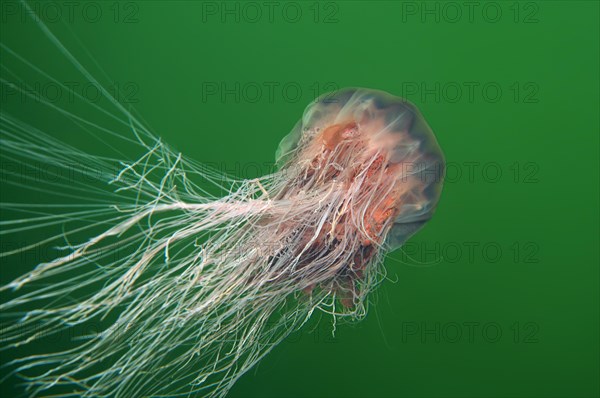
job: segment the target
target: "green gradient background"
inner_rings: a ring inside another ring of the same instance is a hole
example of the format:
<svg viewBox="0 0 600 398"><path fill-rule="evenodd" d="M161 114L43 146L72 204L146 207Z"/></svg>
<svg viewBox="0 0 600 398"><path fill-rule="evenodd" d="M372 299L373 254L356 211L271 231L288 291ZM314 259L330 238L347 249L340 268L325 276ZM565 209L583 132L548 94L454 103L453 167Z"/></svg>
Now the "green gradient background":
<svg viewBox="0 0 600 398"><path fill-rule="evenodd" d="M415 83L430 86L469 82L498 84L503 90L498 102L488 101L476 90L472 102L465 94L453 103L450 90L437 101L433 95L408 94L432 126L450 164L463 175L446 184L436 216L411 242L409 254L391 253L385 265L390 279L373 296L374 304L363 323L338 326L334 339L328 321L291 337L237 383L230 397L594 397L599 395L599 113L599 7L596 1L551 1L532 3L499 2L503 15L498 23L488 23L476 9L472 23L465 14L457 24L430 16L425 20L405 13L407 5L443 7L441 2L343 1L319 5L319 21L315 24L312 1L299 3L304 14L298 23L289 23L276 12L272 23L265 16L257 23L209 15L203 22L202 3L153 1L135 3L137 23L114 23L111 16L90 24L79 17L67 24L114 81L136 83L136 109L163 139L195 160L221 164L242 177L253 177L258 166L271 164L278 141L290 130L314 95L331 87L360 86L381 89L400 96ZM2 42L33 60L42 69L70 76L55 48L42 39L34 24L9 17L2 25ZM277 88L272 102L265 91L256 102L215 95L202 100L203 84L247 85L254 83L296 84L303 90L298 101L287 100ZM86 57L61 24L49 24L76 57ZM517 101L510 87L516 82L539 89L527 102L525 88ZM494 342L481 330L489 324L501 327L502 335ZM92 150L95 143L83 136L69 138L69 142ZM502 252L497 261L486 259L485 246L501 247ZM9 279L11 262L3 262L2 281ZM524 17L537 7L534 23L523 23ZM464 335L454 343L454 325L459 325ZM440 327L439 339L421 331ZM515 3L521 12L518 24L513 21ZM503 173L497 181L489 181L497 168ZM468 324L475 324L473 337L466 336ZM322 23L332 11L335 23ZM3 386L4 396L11 396L10 386ZM473 257L468 256L468 245L475 245ZM105 2L102 11L110 13L110 2ZM468 175L470 161L475 166L472 177ZM414 251L417 244L431 251ZM463 251L455 259L457 246Z"/></svg>

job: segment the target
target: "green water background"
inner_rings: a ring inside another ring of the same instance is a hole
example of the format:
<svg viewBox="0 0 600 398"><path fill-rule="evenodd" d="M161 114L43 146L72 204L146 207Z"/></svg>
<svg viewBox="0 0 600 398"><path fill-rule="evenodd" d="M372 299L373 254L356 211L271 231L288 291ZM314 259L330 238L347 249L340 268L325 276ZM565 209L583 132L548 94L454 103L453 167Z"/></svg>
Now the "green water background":
<svg viewBox="0 0 600 398"><path fill-rule="evenodd" d="M335 2L104 2L60 3L32 2L48 25L74 54L97 72L75 36L125 94L120 100L136 108L155 132L184 154L248 179L271 171L277 142L292 128L306 105L320 93L351 85L379 89L411 99L421 110L436 134L448 162L448 177L435 218L400 251L390 254L385 263L389 278L374 295L368 317L357 325L338 325L334 338L330 322L292 336L238 382L230 397L594 397L599 395L599 216L598 212L599 88L599 7L596 1L476 2L339 1ZM81 81L15 2L2 2L1 41L62 81ZM28 105L5 91L2 102L26 119L56 123L51 116L32 114ZM89 137L55 129L56 136L88 151L98 145ZM12 278L20 260L6 259L2 262L2 281ZM2 187L3 196L31 201L31 196ZM4 385L3 396L10 396L19 389ZM3 363L11 354L2 352Z"/></svg>

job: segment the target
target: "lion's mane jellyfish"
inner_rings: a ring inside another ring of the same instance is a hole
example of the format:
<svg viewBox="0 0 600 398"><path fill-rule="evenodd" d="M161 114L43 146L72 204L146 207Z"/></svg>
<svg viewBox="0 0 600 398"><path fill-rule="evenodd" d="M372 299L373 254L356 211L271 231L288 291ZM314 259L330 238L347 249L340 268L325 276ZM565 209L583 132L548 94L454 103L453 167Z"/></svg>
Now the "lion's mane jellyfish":
<svg viewBox="0 0 600 398"><path fill-rule="evenodd" d="M122 161L123 170L109 182L118 197L98 210L104 218L82 242L68 242L68 253L41 264L1 289L12 296L0 308L12 320L1 332L5 348L17 347L76 326L93 323L98 332L81 336L62 351L42 353L13 361L14 371L26 379L30 395L46 394L119 397L173 395L224 396L236 380L285 337L302 326L316 310L332 314L334 319L363 317L366 312L367 295L385 275L380 261L386 252L399 247L432 217L441 192L444 158L433 133L414 104L380 91L365 89L346 89L322 96L307 107L302 118L280 144L276 154L278 171L254 180L233 180L198 166L147 133L142 138L142 126L135 126L145 152L137 161ZM229 194L216 198L192 183L194 177L210 182L221 181ZM100 164L104 159L73 151L70 157ZM66 218L84 220L87 213L79 211ZM39 147L40 159L48 160L48 153ZM106 253L119 249L121 256L111 257ZM87 224L76 231L86 232Z"/></svg>
<svg viewBox="0 0 600 398"><path fill-rule="evenodd" d="M344 306L349 307L362 304L361 287L368 287L364 279L373 260L384 251L398 247L430 219L440 196L443 167L443 157L432 131L414 105L381 91L362 89L347 89L331 94L325 95L306 108L302 119L281 143L276 156L288 181L273 191L273 199L291 202L300 212L279 225L278 233L286 242L285 248L276 254L275 261L284 256L285 260L280 266L291 271L298 270L298 285L309 292L316 287L336 294ZM292 268L288 268L291 259L298 259Z"/></svg>

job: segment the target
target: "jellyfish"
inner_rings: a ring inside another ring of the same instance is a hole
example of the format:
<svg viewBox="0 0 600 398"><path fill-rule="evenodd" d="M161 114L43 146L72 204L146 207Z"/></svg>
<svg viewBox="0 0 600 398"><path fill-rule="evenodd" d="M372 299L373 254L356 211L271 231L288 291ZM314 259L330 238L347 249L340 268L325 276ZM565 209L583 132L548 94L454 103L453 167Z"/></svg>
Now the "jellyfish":
<svg viewBox="0 0 600 398"><path fill-rule="evenodd" d="M16 352L14 359L4 364L0 382L19 376L28 396L136 397L179 396L224 397L237 380L291 333L299 329L318 313L330 314L333 321L363 319L369 307L369 294L386 277L382 261L387 252L397 249L433 217L443 185L444 158L434 134L414 104L382 91L354 87L327 93L310 103L289 134L282 139L276 152L276 171L255 179L237 179L191 159L166 144L120 102L78 61L40 20L35 21L42 31L86 80L96 85L111 106L111 111L76 95L89 110L79 114L42 99L40 104L66 120L65 129L86 133L111 149L113 155L84 151L3 108L0 112L0 132L3 190L15 186L30 193L28 202L0 202L2 242L20 241L16 237L32 234L33 243L2 245L1 259L17 257L41 247L53 247L28 269L10 270L16 276L0 286L0 350ZM4 72L14 70L4 61L10 57L60 86L61 82L2 43ZM76 179L58 172L69 165L94 168L95 174ZM125 134L91 119L92 111L105 116L129 133ZM48 179L41 181L23 170L34 165L45 165ZM137 151L135 157L126 156L120 145L106 145L109 136ZM34 88L22 84L23 96L32 95ZM27 355L18 356L20 348L33 346Z"/></svg>
<svg viewBox="0 0 600 398"><path fill-rule="evenodd" d="M25 379L30 396L53 394L89 396L224 396L236 380L292 332L300 328L318 310L340 318L361 319L366 313L368 293L381 281L383 255L399 247L432 217L442 188L443 156L433 133L414 104L378 90L351 88L323 95L307 107L301 119L279 145L276 154L277 172L254 180L229 180L229 194L215 198L185 182L186 166L194 166L180 156L165 162L160 141L137 161L128 163L110 183L123 192L135 192L136 202L65 215L82 219L100 210L104 228L84 242L68 245L68 253L41 264L1 288L14 296L0 305L3 314L12 314L12 322L1 331L4 348L13 348L77 325L95 321L102 329L64 350L17 359L10 364ZM4 139L8 152L23 149L24 138L16 134ZM151 178L152 157L162 158L160 174ZM184 183L185 194L175 191L175 177ZM127 255L105 261L114 250L124 251ZM202 171L203 178L216 179L216 175ZM36 146L40 159L49 153ZM10 117L3 114L4 125L11 125ZM79 154L98 163L103 160ZM29 220L40 223L44 216Z"/></svg>

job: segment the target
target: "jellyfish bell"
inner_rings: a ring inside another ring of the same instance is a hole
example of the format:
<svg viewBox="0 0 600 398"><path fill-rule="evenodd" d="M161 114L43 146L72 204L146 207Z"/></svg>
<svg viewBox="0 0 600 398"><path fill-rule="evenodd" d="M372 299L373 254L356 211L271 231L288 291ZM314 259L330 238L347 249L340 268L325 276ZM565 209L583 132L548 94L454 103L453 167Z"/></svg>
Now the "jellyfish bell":
<svg viewBox="0 0 600 398"><path fill-rule="evenodd" d="M324 182L328 180L344 181L348 189L359 189L365 191L363 198L371 197L365 216L365 232L375 235L364 239L365 244L374 243L383 244L388 251L399 247L431 218L439 199L443 182L444 158L433 132L416 106L404 99L378 90L359 88L349 88L322 95L307 107L302 118L287 136L283 138L276 153L276 163L283 168L298 164L313 173L325 174ZM380 197L372 197L375 192Z"/></svg>
<svg viewBox="0 0 600 398"><path fill-rule="evenodd" d="M302 219L303 228L298 231L298 222L284 225L279 235L290 237L289 244L284 250L300 265L295 266L293 260L290 268L301 268L303 272L298 280L298 286L312 294L314 287L332 294L352 315L361 314L366 295L375 286L378 260L388 251L399 247L431 218L438 202L442 185L444 162L442 153L433 133L416 107L408 101L381 91L358 88L351 88L323 95L307 107L302 118L281 142L276 153L277 162L285 182L275 192L275 198L296 211Z"/></svg>

